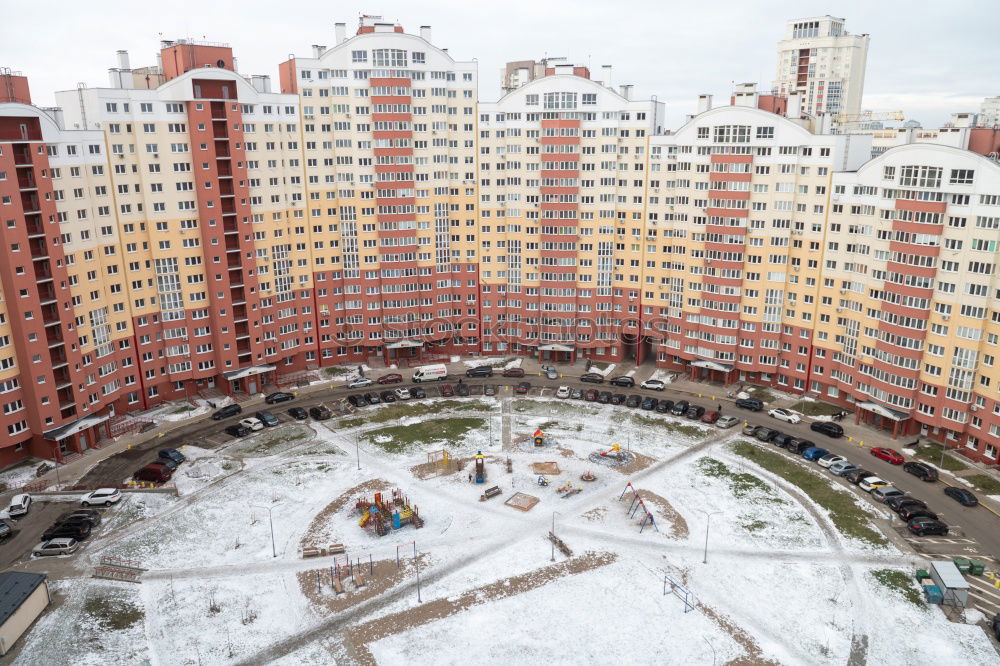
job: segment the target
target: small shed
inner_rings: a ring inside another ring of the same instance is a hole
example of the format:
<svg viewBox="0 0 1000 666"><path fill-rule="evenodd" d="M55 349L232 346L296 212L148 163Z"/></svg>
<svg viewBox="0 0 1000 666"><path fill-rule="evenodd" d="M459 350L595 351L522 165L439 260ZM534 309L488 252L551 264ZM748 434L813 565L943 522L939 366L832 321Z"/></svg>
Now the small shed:
<svg viewBox="0 0 1000 666"><path fill-rule="evenodd" d="M967 606L969 585L957 566L951 561L932 561L930 571L931 577L942 593L942 604L963 608Z"/></svg>
<svg viewBox="0 0 1000 666"><path fill-rule="evenodd" d="M50 598L45 575L25 572L6 572L0 575L0 656L5 655L41 614L50 603Z"/></svg>

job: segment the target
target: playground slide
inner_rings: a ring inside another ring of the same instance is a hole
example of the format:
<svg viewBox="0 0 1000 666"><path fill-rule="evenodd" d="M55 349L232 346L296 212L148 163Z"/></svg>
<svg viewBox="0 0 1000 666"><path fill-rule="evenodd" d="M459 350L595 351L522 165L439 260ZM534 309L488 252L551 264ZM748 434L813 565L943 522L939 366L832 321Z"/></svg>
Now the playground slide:
<svg viewBox="0 0 1000 666"><path fill-rule="evenodd" d="M371 514L367 512L361 517L361 518L359 522L359 527L364 527L370 519L371 518Z"/></svg>

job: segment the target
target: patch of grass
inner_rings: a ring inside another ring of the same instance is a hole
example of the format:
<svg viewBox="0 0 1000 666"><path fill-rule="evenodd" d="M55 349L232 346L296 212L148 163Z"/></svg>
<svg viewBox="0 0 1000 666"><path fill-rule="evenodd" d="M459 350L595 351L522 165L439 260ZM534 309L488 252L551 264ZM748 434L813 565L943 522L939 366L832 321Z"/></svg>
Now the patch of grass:
<svg viewBox="0 0 1000 666"><path fill-rule="evenodd" d="M946 452L943 458L943 463L941 453L943 448L948 448L936 443L923 443L915 446L916 457L920 458L949 471L960 471L968 469L968 465Z"/></svg>
<svg viewBox="0 0 1000 666"><path fill-rule="evenodd" d="M184 406L180 406L173 409L168 412L168 414L173 415L187 413L195 409L189 405Z"/></svg>
<svg viewBox="0 0 1000 666"><path fill-rule="evenodd" d="M322 373L325 378L331 378L349 374L356 369L356 365L349 368L344 366L331 366L322 369Z"/></svg>
<svg viewBox="0 0 1000 666"><path fill-rule="evenodd" d="M560 426L560 423L556 421L547 421L537 426L537 428L543 431L551 430L555 428Z"/></svg>
<svg viewBox="0 0 1000 666"><path fill-rule="evenodd" d="M609 362L595 361L591 363L591 371L598 370L604 371L612 364Z"/></svg>
<svg viewBox="0 0 1000 666"><path fill-rule="evenodd" d="M841 533L867 543L880 547L888 544L886 537L870 526L869 515L856 504L854 498L849 494L836 488L825 478L811 472L796 463L790 458L760 448L746 441L739 440L732 443L731 448L734 453L755 463L795 485L828 512L830 519Z"/></svg>
<svg viewBox="0 0 1000 666"><path fill-rule="evenodd" d="M1000 494L1000 481L986 474L977 474L963 477L963 479L973 484L982 491L992 495L996 494Z"/></svg>
<svg viewBox="0 0 1000 666"><path fill-rule="evenodd" d="M772 489L767 483L757 476L746 472L735 472L729 469L722 461L709 457L704 457L698 460L698 466L701 472L707 476L724 479L728 482L733 493L738 498L744 498L755 492L770 494ZM780 498L773 498L780 502Z"/></svg>
<svg viewBox="0 0 1000 666"><path fill-rule="evenodd" d="M829 415L831 416L839 413L843 411L841 407L827 403L816 401L801 400L792 405L790 409L809 416Z"/></svg>
<svg viewBox="0 0 1000 666"><path fill-rule="evenodd" d="M886 587L898 591L907 601L922 609L927 607L919 590L914 583L910 575L903 571L891 569L878 569L871 571L872 576L881 584Z"/></svg>
<svg viewBox="0 0 1000 666"><path fill-rule="evenodd" d="M414 403L398 402L363 415L341 420L338 425L343 428L349 428L358 427L367 423L375 424L401 420L410 417L420 417L447 411L491 411L493 406L480 400L469 401L465 402L456 400L438 400L440 401Z"/></svg>
<svg viewBox="0 0 1000 666"><path fill-rule="evenodd" d="M769 523L759 520L754 520L747 523L742 523L741 527L747 531L753 533L764 529L769 526Z"/></svg>
<svg viewBox="0 0 1000 666"><path fill-rule="evenodd" d="M365 439L389 453L401 453L414 445L443 442L447 445L456 445L470 431L483 428L486 422L483 418L443 418L402 426L389 426L365 433ZM387 437L388 441L378 441Z"/></svg>
<svg viewBox="0 0 1000 666"><path fill-rule="evenodd" d="M114 598L106 596L87 597L84 606L84 611L93 617L102 630L124 630L144 620L144 610L127 600Z"/></svg>
<svg viewBox="0 0 1000 666"><path fill-rule="evenodd" d="M654 418L636 414L632 414L631 418L634 424L643 428L652 428L660 430L670 434L679 434L686 437L693 438L699 438L705 436L710 431L694 425L690 425L664 419Z"/></svg>
<svg viewBox="0 0 1000 666"><path fill-rule="evenodd" d="M771 402L776 399L775 395L765 387L751 386L744 386L743 391L748 394L751 398L759 400L765 403Z"/></svg>

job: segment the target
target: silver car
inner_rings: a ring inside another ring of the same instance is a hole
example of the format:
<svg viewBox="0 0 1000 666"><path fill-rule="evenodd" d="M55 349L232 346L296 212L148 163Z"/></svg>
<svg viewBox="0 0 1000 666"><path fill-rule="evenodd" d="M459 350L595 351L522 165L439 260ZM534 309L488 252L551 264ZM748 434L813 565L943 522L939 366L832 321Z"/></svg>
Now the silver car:
<svg viewBox="0 0 1000 666"><path fill-rule="evenodd" d="M740 423L740 419L733 416L722 416L717 420L715 424L718 428L722 429L726 429L734 426Z"/></svg>
<svg viewBox="0 0 1000 666"><path fill-rule="evenodd" d="M553 366L547 365L542 365L541 368L541 374L547 378L547 379L554 380L559 378L559 373Z"/></svg>
<svg viewBox="0 0 1000 666"><path fill-rule="evenodd" d="M56 538L39 544L33 548L32 553L37 556L59 555L72 554L78 549L80 544L77 540L70 538Z"/></svg>

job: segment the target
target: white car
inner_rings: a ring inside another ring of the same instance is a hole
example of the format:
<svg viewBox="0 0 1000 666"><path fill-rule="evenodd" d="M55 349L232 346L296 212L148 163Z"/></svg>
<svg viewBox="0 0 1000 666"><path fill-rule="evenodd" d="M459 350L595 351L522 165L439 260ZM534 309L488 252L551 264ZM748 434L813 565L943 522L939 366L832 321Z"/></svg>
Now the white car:
<svg viewBox="0 0 1000 666"><path fill-rule="evenodd" d="M408 400L412 397L409 390L406 388L398 388L394 390L395 397L399 400Z"/></svg>
<svg viewBox="0 0 1000 666"><path fill-rule="evenodd" d="M348 382L347 387L350 389L366 387L371 385L375 382L369 378L365 377L358 377Z"/></svg>
<svg viewBox="0 0 1000 666"><path fill-rule="evenodd" d="M655 390L659 391L663 391L665 387L665 382L658 380L652 379L648 379L639 385L643 389Z"/></svg>
<svg viewBox="0 0 1000 666"><path fill-rule="evenodd" d="M570 395L570 388L567 386L559 386L556 392L556 398L568 398Z"/></svg>
<svg viewBox="0 0 1000 666"><path fill-rule="evenodd" d="M248 417L240 421L240 425L241 425L253 431L257 431L262 430L264 426L263 422L256 418L252 417Z"/></svg>
<svg viewBox="0 0 1000 666"><path fill-rule="evenodd" d="M835 463L846 460L846 458L842 456L835 454L828 454L828 455L821 457L817 462L821 467L828 468Z"/></svg>
<svg viewBox="0 0 1000 666"><path fill-rule="evenodd" d="M8 516L12 517L24 515L28 513L32 500L31 496L27 494L17 494L12 497L10 505L7 511Z"/></svg>
<svg viewBox="0 0 1000 666"><path fill-rule="evenodd" d="M779 420L794 424L798 423L802 420L799 415L784 409L776 408L768 411L768 415Z"/></svg>
<svg viewBox="0 0 1000 666"><path fill-rule="evenodd" d="M71 538L58 538L43 542L34 547L32 551L33 555L39 556L71 554L79 548L79 542Z"/></svg>
<svg viewBox="0 0 1000 666"><path fill-rule="evenodd" d="M101 488L86 494L82 497L81 504L84 508L93 505L100 505L109 506L116 503L122 499L122 495L119 489L113 488Z"/></svg>
<svg viewBox="0 0 1000 666"><path fill-rule="evenodd" d="M873 476L864 478L859 484L859 489L869 492L877 488L888 486L889 483L878 477Z"/></svg>

